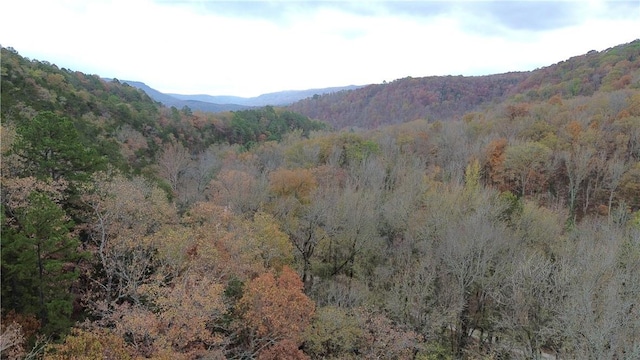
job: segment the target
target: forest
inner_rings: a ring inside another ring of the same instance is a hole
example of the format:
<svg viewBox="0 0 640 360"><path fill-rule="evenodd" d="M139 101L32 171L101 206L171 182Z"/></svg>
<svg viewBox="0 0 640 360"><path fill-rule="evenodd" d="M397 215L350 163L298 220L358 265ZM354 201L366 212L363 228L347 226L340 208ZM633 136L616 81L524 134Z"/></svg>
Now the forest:
<svg viewBox="0 0 640 360"><path fill-rule="evenodd" d="M20 56L14 48L1 48L1 319L0 358L4 359L640 359L640 40L599 52L592 52L531 72L472 78L456 77L408 79L310 98L285 108L272 107L221 113L208 113L162 106L134 87Z"/></svg>

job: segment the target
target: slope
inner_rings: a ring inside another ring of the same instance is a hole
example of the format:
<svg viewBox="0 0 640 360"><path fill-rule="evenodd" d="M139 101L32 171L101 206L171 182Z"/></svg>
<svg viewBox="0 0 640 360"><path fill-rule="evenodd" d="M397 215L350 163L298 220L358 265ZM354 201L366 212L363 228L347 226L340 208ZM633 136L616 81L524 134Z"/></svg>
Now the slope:
<svg viewBox="0 0 640 360"><path fill-rule="evenodd" d="M566 97L590 95L599 90L608 91L638 86L640 62L640 39L630 43L617 46L600 52L593 51L544 68L532 71L473 77L447 76L399 79L389 83L372 85L359 89L320 96L299 101L289 106L290 109L316 119L327 121L338 129L355 127L372 128L411 121L416 119L443 120L458 118L467 112L477 110L487 105L500 102L510 97L520 96L522 100L534 100L547 99L555 95Z"/></svg>

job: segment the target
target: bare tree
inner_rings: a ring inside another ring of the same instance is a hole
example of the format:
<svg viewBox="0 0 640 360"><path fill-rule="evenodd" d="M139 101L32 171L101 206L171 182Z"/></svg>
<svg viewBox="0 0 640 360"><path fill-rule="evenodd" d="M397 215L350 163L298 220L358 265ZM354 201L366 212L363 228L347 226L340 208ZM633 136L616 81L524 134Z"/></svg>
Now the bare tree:
<svg viewBox="0 0 640 360"><path fill-rule="evenodd" d="M189 151L180 142L171 142L170 144L166 145L159 157L158 162L160 176L169 182L172 190L177 194L181 190L182 181L184 176L191 165L192 160Z"/></svg>
<svg viewBox="0 0 640 360"><path fill-rule="evenodd" d="M574 149L570 151L565 151L560 153L560 158L563 162L567 174L568 182L568 190L569 202L570 220L575 222L576 218L576 203L578 194L581 189L583 183L591 171L591 167L594 154L594 150L593 148L580 145L576 145Z"/></svg>
<svg viewBox="0 0 640 360"><path fill-rule="evenodd" d="M640 311L637 306L640 295L640 278L636 275L640 268L640 236L636 229L626 230L613 223L595 222L582 222L573 235L572 244L567 250L566 258L567 264L562 275L569 280L563 310L559 315L563 332L566 338L563 349L569 357L588 359L614 359L633 358L633 353L637 354L640 346Z"/></svg>

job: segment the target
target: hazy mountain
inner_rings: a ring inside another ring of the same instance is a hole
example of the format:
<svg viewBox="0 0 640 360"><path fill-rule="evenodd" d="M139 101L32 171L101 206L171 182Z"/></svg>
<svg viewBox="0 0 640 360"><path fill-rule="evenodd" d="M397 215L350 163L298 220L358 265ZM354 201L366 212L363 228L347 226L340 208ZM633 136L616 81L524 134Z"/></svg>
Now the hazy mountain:
<svg viewBox="0 0 640 360"><path fill-rule="evenodd" d="M193 110L197 110L207 112L213 112L234 111L246 109L251 107L235 103L221 102L216 103L212 102L202 101L198 99L188 97L181 98L168 94L163 93L150 87L142 82L127 80L120 80L121 82L140 89L142 90L153 99L167 106L174 106L179 109L187 106Z"/></svg>
<svg viewBox="0 0 640 360"><path fill-rule="evenodd" d="M351 85L346 86L300 90L290 90L264 94L254 97L249 98L233 96L215 96L199 94L200 95L166 94L175 98L183 100L192 100L220 104L237 104L247 106L264 106L271 105L275 106L288 105L300 100L318 95L333 93L345 90L351 90L360 88L364 86Z"/></svg>
<svg viewBox="0 0 640 360"><path fill-rule="evenodd" d="M347 90L356 89L362 87L354 85L316 89L284 91L264 94L256 97L249 98L225 95L215 96L203 94L189 95L171 93L167 94L154 89L142 82L129 80L120 80L121 82L126 83L142 90L153 99L167 106L174 106L179 109L187 106L192 109L208 112L236 111L250 108L270 105L277 106L288 105L300 100L310 97ZM109 81L112 79L104 79Z"/></svg>

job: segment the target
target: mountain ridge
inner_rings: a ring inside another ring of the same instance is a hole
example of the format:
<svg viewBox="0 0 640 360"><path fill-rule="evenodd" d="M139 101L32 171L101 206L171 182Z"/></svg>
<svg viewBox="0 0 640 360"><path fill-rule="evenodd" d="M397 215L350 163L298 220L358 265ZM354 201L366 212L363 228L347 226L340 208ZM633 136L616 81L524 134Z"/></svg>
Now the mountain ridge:
<svg viewBox="0 0 640 360"><path fill-rule="evenodd" d="M168 107L184 108L186 106L193 110L197 110L207 112L219 112L244 110L252 107L238 104L222 103L216 103L201 101L194 99L183 99L167 94L161 92L149 86L143 82L130 80L118 80L122 83L125 83L143 91L154 100ZM107 81L111 81L114 79L104 78Z"/></svg>
<svg viewBox="0 0 640 360"><path fill-rule="evenodd" d="M287 90L271 93L267 93L254 97L243 97L227 95L189 94L164 93L151 87L143 82L132 80L119 80L120 82L125 83L142 90L153 99L169 107L173 106L177 108L183 108L185 105L194 110L209 112L213 112L236 111L265 106L285 106L306 98L340 91L357 89L365 86L357 85L352 85L310 89L302 90ZM113 79L107 78L103 79L107 81L112 81Z"/></svg>
<svg viewBox="0 0 640 360"><path fill-rule="evenodd" d="M588 52L548 66L530 71L478 76L438 76L414 78L408 77L381 84L374 84L348 92L339 92L301 100L286 108L318 120L326 121L336 128L364 128L369 129L421 119L434 120L447 120L459 118L472 111L481 111L483 107L514 98L518 101L532 101L545 100L557 95L563 98L578 96L588 96L601 89L608 91L635 86L640 87L640 69L637 61L640 57L640 38L631 42L599 51L592 50Z"/></svg>
<svg viewBox="0 0 640 360"><path fill-rule="evenodd" d="M339 86L324 88L317 88L302 90L286 90L262 94L254 97L244 97L229 95L219 95L197 94L192 95L184 94L167 93L167 95L183 100L191 100L207 102L218 104L236 104L246 106L265 106L270 105L275 106L288 105L292 103L308 97L347 90L354 90L368 85L348 85L346 86Z"/></svg>

